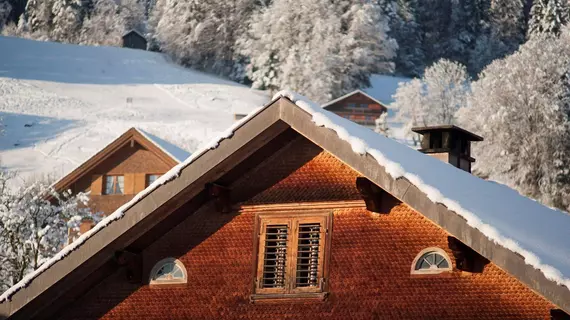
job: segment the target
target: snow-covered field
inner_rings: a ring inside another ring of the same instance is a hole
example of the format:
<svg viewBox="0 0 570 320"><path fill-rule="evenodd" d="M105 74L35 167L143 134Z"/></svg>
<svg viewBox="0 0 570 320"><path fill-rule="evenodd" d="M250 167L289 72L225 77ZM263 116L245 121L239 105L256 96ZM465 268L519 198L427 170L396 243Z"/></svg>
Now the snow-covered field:
<svg viewBox="0 0 570 320"><path fill-rule="evenodd" d="M0 116L4 125L4 135L0 137L0 165L20 172L22 178L50 175L56 178L63 176L129 128L134 126L172 142L190 151L195 150L201 142L210 140L219 134L233 123L232 109L248 107L254 108L269 102L268 94L214 76L182 68L170 62L162 54L122 48L77 46L4 37L0 37Z"/></svg>
<svg viewBox="0 0 570 320"><path fill-rule="evenodd" d="M4 133L0 138L0 162L2 166L20 173L16 186L24 180L50 176L55 179L62 177L131 127L137 127L177 145L191 152L197 149L200 144L218 135L233 123L233 110L252 110L270 101L268 94L218 77L180 67L168 61L166 57L157 53L122 48L78 46L5 37L0 37L0 116L4 125ZM399 83L408 79L375 74L371 79L372 87L364 91L388 104ZM394 112L390 111L389 123L397 140L402 141L399 124L393 121Z"/></svg>

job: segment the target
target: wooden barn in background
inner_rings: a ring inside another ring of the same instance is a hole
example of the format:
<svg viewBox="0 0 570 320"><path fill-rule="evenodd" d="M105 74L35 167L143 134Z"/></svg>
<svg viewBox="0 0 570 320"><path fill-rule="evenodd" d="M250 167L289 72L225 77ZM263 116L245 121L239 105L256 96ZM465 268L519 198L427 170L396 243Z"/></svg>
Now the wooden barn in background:
<svg viewBox="0 0 570 320"><path fill-rule="evenodd" d="M136 49L147 50L147 40L142 34L135 30L131 30L122 35L122 47L131 48Z"/></svg>
<svg viewBox="0 0 570 320"><path fill-rule="evenodd" d="M382 113L387 112L387 107L381 102L360 90L356 90L325 104L322 107L340 116L367 127L375 127L375 119L379 118Z"/></svg>

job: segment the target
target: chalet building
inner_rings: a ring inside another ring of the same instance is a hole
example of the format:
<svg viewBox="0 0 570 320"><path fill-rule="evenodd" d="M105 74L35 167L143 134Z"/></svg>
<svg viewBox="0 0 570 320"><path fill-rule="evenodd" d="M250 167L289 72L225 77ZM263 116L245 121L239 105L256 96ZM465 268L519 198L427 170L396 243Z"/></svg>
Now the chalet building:
<svg viewBox="0 0 570 320"><path fill-rule="evenodd" d="M342 117L350 120L366 127L375 127L375 120L379 118L382 113L387 112L387 109L385 105L371 96L360 90L356 90L325 104L322 107Z"/></svg>
<svg viewBox="0 0 570 320"><path fill-rule="evenodd" d="M142 34L135 30L128 30L122 37L122 47L130 48L135 49L147 50L147 42L146 38Z"/></svg>
<svg viewBox="0 0 570 320"><path fill-rule="evenodd" d="M90 192L90 201L89 205L92 211L108 215L130 200L138 193L143 190L162 175L189 156L188 152L160 138L136 128L131 128L75 169L54 184L54 188L58 191L70 190L74 193L83 192ZM85 224L81 229L89 229L92 224Z"/></svg>
<svg viewBox="0 0 570 320"><path fill-rule="evenodd" d="M541 205L500 184L482 180L457 167L454 156L470 157L469 148L457 149L451 146L471 143L479 138L452 126L426 140L445 146L429 156L371 131L289 93L281 93L273 101L233 126L230 134L215 141L163 175L159 183L153 184L19 283L0 296L0 317L15 319L409 319L567 319L570 311L569 216ZM427 127L422 134L431 134Z"/></svg>

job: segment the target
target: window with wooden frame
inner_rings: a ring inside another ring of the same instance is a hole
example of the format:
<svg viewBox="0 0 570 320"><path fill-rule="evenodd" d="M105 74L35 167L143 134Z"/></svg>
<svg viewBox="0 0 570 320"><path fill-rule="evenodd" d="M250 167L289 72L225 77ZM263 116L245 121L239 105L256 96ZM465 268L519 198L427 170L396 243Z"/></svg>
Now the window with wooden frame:
<svg viewBox="0 0 570 320"><path fill-rule="evenodd" d="M161 176L158 174L147 174L146 177L146 187L150 186L153 183Z"/></svg>
<svg viewBox="0 0 570 320"><path fill-rule="evenodd" d="M104 177L104 190L103 190L105 195L122 194L124 194L124 176L122 175L107 175L105 176Z"/></svg>
<svg viewBox="0 0 570 320"><path fill-rule="evenodd" d="M288 213L257 214L257 257L253 300L268 298L324 298L327 290L328 262L332 216L330 212L292 214Z"/></svg>
<svg viewBox="0 0 570 320"><path fill-rule="evenodd" d="M423 250L417 255L412 264L411 270L411 274L416 275L435 274L439 274L444 272L448 272L452 271L452 266L451 261L448 255L442 249L435 247L431 247Z"/></svg>

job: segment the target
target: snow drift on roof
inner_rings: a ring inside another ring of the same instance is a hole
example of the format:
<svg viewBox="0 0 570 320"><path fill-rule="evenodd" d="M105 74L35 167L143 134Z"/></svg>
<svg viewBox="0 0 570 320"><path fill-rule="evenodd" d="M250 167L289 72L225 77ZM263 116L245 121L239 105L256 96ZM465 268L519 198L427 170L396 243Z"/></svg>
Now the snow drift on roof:
<svg viewBox="0 0 570 320"><path fill-rule="evenodd" d="M141 129L137 128L136 130L138 131L150 141L174 159L178 161L178 162L182 162L187 159L191 154L187 151L165 140L147 132Z"/></svg>

